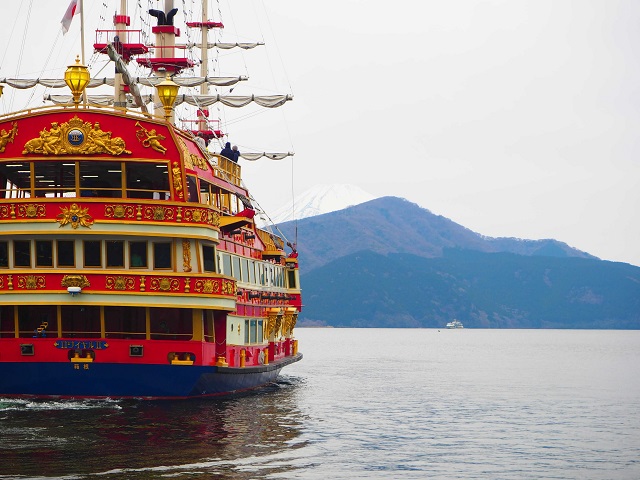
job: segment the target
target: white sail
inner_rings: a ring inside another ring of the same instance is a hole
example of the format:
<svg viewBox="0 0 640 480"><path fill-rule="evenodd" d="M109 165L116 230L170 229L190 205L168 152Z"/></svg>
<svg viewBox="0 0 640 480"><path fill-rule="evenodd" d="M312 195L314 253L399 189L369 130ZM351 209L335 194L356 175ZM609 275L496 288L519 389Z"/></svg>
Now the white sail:
<svg viewBox="0 0 640 480"><path fill-rule="evenodd" d="M248 76L226 77L175 77L171 79L182 87L192 87L201 85L206 83L213 86L232 86L239 82L248 80ZM38 85L50 88L63 88L68 87L63 79L44 79L40 78L34 79L0 78L0 83L18 89L25 89L32 88ZM155 77L132 77L133 83L151 87L165 79L161 78ZM106 85L114 87L114 78L105 78L92 78L86 88L94 88Z"/></svg>

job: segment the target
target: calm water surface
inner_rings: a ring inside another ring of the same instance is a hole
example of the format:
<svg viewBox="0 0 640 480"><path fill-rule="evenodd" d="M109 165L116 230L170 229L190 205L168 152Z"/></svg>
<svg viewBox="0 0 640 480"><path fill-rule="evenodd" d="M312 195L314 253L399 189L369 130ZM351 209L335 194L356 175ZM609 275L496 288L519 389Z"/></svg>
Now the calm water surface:
<svg viewBox="0 0 640 480"><path fill-rule="evenodd" d="M305 360L286 368L278 383L255 393L228 399L171 402L71 401L44 402L0 399L0 478L129 479L242 479L265 478L338 479L368 478L517 479L640 479L640 331L501 330L446 330L296 329Z"/></svg>

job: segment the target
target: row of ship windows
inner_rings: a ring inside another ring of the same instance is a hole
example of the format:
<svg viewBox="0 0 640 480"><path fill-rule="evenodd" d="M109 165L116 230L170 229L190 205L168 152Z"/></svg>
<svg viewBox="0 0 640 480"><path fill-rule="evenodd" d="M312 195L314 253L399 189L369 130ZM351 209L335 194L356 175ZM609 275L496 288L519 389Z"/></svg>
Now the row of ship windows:
<svg viewBox="0 0 640 480"><path fill-rule="evenodd" d="M89 240L82 240L83 266L87 268L125 268L125 257L127 257L129 268L148 268L151 264L154 269L172 269L172 242L151 242L151 248L147 241ZM69 267L74 268L76 264L76 242L72 240L13 240L12 242L0 241L0 268L24 268ZM149 249L153 257L149 259Z"/></svg>
<svg viewBox="0 0 640 480"><path fill-rule="evenodd" d="M258 261L222 252L219 252L220 273L234 277L240 282L275 287L286 287L287 279L289 288L295 288L295 276L292 270L288 280L285 276L285 270L283 266L262 261Z"/></svg>
<svg viewBox="0 0 640 480"><path fill-rule="evenodd" d="M82 240L81 244L82 252L82 266L86 268L147 268L173 270L173 243L168 241L147 242L143 241L101 240ZM14 240L10 241L0 241L0 268L19 268L76 267L76 240ZM290 271L287 279L284 267L267 262L250 259L222 252L217 252L213 245L203 245L202 249L203 271L218 273L234 277L240 282L265 286L284 288L288 282L290 288L295 288L295 273Z"/></svg>
<svg viewBox="0 0 640 480"><path fill-rule="evenodd" d="M0 198L17 198L90 197L113 198L132 198L166 200L170 199L169 174L169 165L165 162L136 162L82 161L76 162L66 161L0 162ZM201 202L235 214L243 207L242 200L235 195L192 175L187 175L186 199L190 202ZM181 172L178 167L172 174L180 178Z"/></svg>

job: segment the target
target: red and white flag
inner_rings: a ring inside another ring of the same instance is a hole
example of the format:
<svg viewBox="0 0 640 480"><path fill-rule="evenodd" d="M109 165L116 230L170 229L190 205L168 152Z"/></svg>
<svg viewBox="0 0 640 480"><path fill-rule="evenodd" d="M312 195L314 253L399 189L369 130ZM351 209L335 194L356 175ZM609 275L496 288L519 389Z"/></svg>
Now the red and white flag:
<svg viewBox="0 0 640 480"><path fill-rule="evenodd" d="M78 0L71 0L70 4L63 17L61 21L62 28L63 34L66 34L68 31L74 15L79 14L80 8L78 4Z"/></svg>

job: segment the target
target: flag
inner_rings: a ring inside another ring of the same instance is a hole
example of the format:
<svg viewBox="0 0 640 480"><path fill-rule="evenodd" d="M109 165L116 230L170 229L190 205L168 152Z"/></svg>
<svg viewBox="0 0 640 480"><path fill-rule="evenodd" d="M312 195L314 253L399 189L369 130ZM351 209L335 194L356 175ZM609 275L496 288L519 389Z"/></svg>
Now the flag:
<svg viewBox="0 0 640 480"><path fill-rule="evenodd" d="M63 17L61 21L62 28L63 34L67 33L70 27L72 20L73 16L80 12L79 11L78 0L71 0L70 4Z"/></svg>

